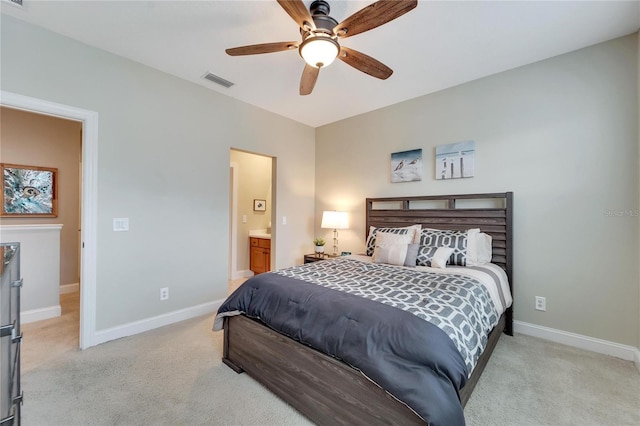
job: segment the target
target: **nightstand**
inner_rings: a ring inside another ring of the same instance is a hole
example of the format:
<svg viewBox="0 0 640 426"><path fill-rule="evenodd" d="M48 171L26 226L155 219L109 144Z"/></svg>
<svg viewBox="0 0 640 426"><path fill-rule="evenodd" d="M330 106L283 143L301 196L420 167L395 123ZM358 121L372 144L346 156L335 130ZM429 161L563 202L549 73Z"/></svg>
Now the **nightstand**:
<svg viewBox="0 0 640 426"><path fill-rule="evenodd" d="M314 253L312 254L308 254L304 255L304 262L305 264L335 258L340 256L335 256L324 253Z"/></svg>

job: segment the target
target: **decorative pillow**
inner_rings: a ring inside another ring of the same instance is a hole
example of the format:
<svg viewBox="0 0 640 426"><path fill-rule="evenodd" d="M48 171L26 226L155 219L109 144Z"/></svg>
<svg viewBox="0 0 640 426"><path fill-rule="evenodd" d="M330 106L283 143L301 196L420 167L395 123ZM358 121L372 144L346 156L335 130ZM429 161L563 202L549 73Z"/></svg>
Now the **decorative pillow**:
<svg viewBox="0 0 640 426"><path fill-rule="evenodd" d="M374 263L382 263L394 265L404 265L408 248L408 244L391 244L387 245L375 245L374 251L372 259Z"/></svg>
<svg viewBox="0 0 640 426"><path fill-rule="evenodd" d="M413 236L413 243L418 243L420 236L421 224L406 227L386 228L378 228L371 226L369 232L367 239L366 246L366 256L372 256L376 243L376 236L377 232L384 232L396 234L407 234Z"/></svg>
<svg viewBox="0 0 640 426"><path fill-rule="evenodd" d="M405 244L400 243L396 244L375 245L374 252L372 259L374 263L382 263L394 265L416 267L416 259L418 251L418 244Z"/></svg>
<svg viewBox="0 0 640 426"><path fill-rule="evenodd" d="M492 259L492 237L485 233L478 233L476 239L476 245L478 257L479 264L490 263Z"/></svg>
<svg viewBox="0 0 640 426"><path fill-rule="evenodd" d="M414 236L409 233L402 234L398 234L385 231L379 230L376 234L376 246L380 245L381 246L396 244L403 244L407 245L414 242Z"/></svg>
<svg viewBox="0 0 640 426"><path fill-rule="evenodd" d="M455 249L448 247L436 247L420 246L418 251L417 264L421 266L427 266L444 269L449 261Z"/></svg>
<svg viewBox="0 0 640 426"><path fill-rule="evenodd" d="M419 244L408 244L407 252L404 264L404 266L413 267L415 267L419 248Z"/></svg>
<svg viewBox="0 0 640 426"><path fill-rule="evenodd" d="M444 269L446 266L454 250L453 248L445 247L438 247L436 251L431 260L431 267Z"/></svg>
<svg viewBox="0 0 640 426"><path fill-rule="evenodd" d="M455 249L449 262L450 264L455 265L466 266L469 234L475 234L480 232L478 228L463 231L443 230L427 228L421 230L420 245L430 248L445 247L449 247ZM426 251L421 250L418 255L418 264L423 265L428 261Z"/></svg>
<svg viewBox="0 0 640 426"><path fill-rule="evenodd" d="M467 250L467 259L466 266L476 266L490 263L492 258L492 237L485 233L477 232L479 233L470 233Z"/></svg>

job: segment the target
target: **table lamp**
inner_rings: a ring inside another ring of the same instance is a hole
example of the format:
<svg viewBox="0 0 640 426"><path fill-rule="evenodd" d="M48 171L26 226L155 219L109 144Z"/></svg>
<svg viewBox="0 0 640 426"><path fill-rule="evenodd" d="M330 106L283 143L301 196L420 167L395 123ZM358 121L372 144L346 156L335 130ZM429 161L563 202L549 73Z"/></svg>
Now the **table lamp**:
<svg viewBox="0 0 640 426"><path fill-rule="evenodd" d="M348 229L348 217L347 212L333 211L324 211L322 217L321 228L332 229L334 234L333 241L333 256L338 256L338 229Z"/></svg>

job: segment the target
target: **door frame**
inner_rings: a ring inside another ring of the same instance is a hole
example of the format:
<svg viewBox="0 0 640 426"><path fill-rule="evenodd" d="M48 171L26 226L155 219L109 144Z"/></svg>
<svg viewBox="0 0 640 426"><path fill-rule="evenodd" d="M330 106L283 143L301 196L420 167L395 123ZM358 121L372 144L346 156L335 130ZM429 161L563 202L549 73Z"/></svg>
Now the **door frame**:
<svg viewBox="0 0 640 426"><path fill-rule="evenodd" d="M230 162L230 177L231 181L230 190L230 237L229 258L230 262L229 267L229 280L235 280L241 278L241 274L237 271L237 223L238 205L237 201L238 193L238 164L234 162Z"/></svg>
<svg viewBox="0 0 640 426"><path fill-rule="evenodd" d="M238 270L238 197L239 195L238 180L240 164L230 159L230 169L229 176L230 180L229 191L229 209L230 213L229 224L229 232L230 236L229 249L229 279L234 280L252 277L253 273L250 269L242 270ZM277 176L276 167L277 157L267 154L254 152L235 147L230 147L230 156L232 151L254 156L266 158L270 159L270 165L271 173L270 177L271 183L271 212L269 220L271 224L271 261L269 266L270 270L275 270L276 236L276 231L277 225L275 220L276 216L276 182Z"/></svg>
<svg viewBox="0 0 640 426"><path fill-rule="evenodd" d="M81 198L81 239L80 262L81 268L80 283L80 329L79 342L80 350L96 345L96 300L97 278L97 175L98 153L98 112L91 111L5 91L0 91L0 105L15 109L82 122L82 165Z"/></svg>

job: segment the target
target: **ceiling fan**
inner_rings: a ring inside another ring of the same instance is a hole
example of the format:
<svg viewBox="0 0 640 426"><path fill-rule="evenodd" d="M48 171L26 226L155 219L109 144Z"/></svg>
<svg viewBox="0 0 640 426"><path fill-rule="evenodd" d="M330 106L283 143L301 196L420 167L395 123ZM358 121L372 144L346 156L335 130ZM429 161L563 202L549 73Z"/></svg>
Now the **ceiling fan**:
<svg viewBox="0 0 640 426"><path fill-rule="evenodd" d="M300 95L307 95L311 93L317 80L320 68L328 66L336 57L354 68L379 79L387 79L394 71L374 58L357 51L340 45L338 40L353 36L380 26L403 15L417 6L417 0L380 0L365 7L339 23L329 15L331 9L326 0L315 0L307 10L302 0L277 0L280 5L299 26L302 38L301 42L293 41L258 44L226 49L226 53L231 56L236 56L269 53L298 49L300 55L306 62L300 82Z"/></svg>

